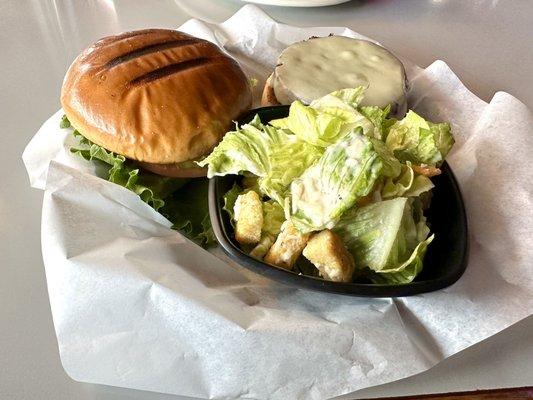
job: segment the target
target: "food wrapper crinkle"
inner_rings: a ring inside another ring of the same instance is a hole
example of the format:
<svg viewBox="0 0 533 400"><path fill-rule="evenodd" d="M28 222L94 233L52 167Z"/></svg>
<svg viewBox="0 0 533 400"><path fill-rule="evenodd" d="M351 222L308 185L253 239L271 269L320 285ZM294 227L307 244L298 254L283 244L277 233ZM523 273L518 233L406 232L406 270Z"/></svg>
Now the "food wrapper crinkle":
<svg viewBox="0 0 533 400"><path fill-rule="evenodd" d="M411 83L409 107L432 121L450 121L457 142L448 160L459 181L467 208L471 242L469 264L464 276L453 286L436 292L403 298L365 299L299 290L261 278L228 261L217 248L209 253L170 228L171 223L129 191L98 177L94 166L69 152L73 139L68 130L59 129L61 110L49 119L28 144L23 156L32 186L45 190L42 218L42 248L51 305L62 363L69 376L79 381L205 398L223 399L323 399L400 379L427 370L442 360L502 330L530 315L533 308L532 284L533 234L532 192L533 118L527 107L511 95L499 91L488 104L469 92L445 63L437 60L424 70L403 59ZM298 28L277 23L255 6L245 6L226 22L215 25L191 19L179 29L215 42L238 60L249 76L259 80L255 90L256 101L281 49L296 41L332 33L356 37L362 36L346 28Z"/></svg>

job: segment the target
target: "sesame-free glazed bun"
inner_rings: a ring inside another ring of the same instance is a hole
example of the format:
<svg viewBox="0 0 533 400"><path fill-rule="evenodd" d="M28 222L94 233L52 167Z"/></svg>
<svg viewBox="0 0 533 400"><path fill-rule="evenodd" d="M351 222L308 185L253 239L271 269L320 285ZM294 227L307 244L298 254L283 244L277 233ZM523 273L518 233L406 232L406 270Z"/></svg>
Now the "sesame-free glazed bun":
<svg viewBox="0 0 533 400"><path fill-rule="evenodd" d="M78 56L67 72L61 92L61 104L72 125L91 141L111 151L141 162L144 167L157 173L173 176L187 176L190 163L180 172L173 171L175 164L197 159L209 153L219 142L235 120L252 105L251 90L247 79L237 62L223 53L217 46L207 41L177 31L160 29L152 29L130 32L101 39ZM200 175L194 167L191 175Z"/></svg>

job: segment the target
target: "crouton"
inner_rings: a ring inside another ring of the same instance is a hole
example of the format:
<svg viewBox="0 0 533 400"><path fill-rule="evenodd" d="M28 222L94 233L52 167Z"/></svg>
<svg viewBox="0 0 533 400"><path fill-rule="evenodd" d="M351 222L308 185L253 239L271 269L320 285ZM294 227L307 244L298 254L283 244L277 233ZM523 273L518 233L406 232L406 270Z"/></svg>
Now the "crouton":
<svg viewBox="0 0 533 400"><path fill-rule="evenodd" d="M439 168L430 166L423 164L419 165L412 165L412 168L415 173L426 176L427 177L431 177L436 176L441 174L441 170Z"/></svg>
<svg viewBox="0 0 533 400"><path fill-rule="evenodd" d="M255 244L259 242L261 238L261 232L263 224L263 211L261 199L255 191L249 191L249 192L239 195L235 203L234 212L236 222L235 233L235 237L238 242L242 244Z"/></svg>
<svg viewBox="0 0 533 400"><path fill-rule="evenodd" d="M306 245L309 238L310 234L301 234L290 221L286 221L282 224L280 233L277 237L276 240L265 256L264 261L271 264L290 270L292 269L297 259Z"/></svg>
<svg viewBox="0 0 533 400"><path fill-rule="evenodd" d="M303 251L303 255L312 263L316 266L320 274L324 279L339 282L350 282L355 268L355 263L353 258L344 245L338 235L329 230L323 230L312 237Z"/></svg>

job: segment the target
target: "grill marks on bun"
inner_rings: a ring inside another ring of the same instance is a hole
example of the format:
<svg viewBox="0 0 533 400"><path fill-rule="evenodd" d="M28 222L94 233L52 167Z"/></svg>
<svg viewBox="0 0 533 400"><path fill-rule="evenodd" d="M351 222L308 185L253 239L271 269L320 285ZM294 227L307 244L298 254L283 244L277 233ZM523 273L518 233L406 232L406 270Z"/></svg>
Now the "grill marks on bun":
<svg viewBox="0 0 533 400"><path fill-rule="evenodd" d="M65 78L61 95L61 102L65 112L74 126L91 141L109 150L136 161L165 166L165 172L170 165L199 158L207 154L215 147L239 116L250 108L252 97L249 82L237 62L223 52L211 42L175 30L151 29L127 33L102 39L86 50L74 61Z"/></svg>
<svg viewBox="0 0 533 400"><path fill-rule="evenodd" d="M197 45L203 46L203 41L197 38L182 37L177 39L166 40L146 45L120 55L113 58L106 63L104 69L110 70L115 67L150 54L162 52L168 50L175 50L184 46ZM216 57L199 57L192 59L178 62L163 66L147 72L130 80L126 86L129 88L145 84L171 75L195 67L212 62Z"/></svg>
<svg viewBox="0 0 533 400"><path fill-rule="evenodd" d="M193 38L180 38L182 39L171 40L158 43L151 44L134 50L114 58L107 62L105 66L108 70L116 66L134 59L145 55L170 49L173 49L193 44L199 43L199 39Z"/></svg>
<svg viewBox="0 0 533 400"><path fill-rule="evenodd" d="M201 57L192 59L171 64L148 72L130 81L128 86L133 87L149 83L153 81L197 67L218 62L223 62L227 60L226 57Z"/></svg>
<svg viewBox="0 0 533 400"><path fill-rule="evenodd" d="M130 79L126 85L125 89L133 88L194 68L217 62L232 62L225 56L204 56L202 53L210 54L214 45L198 38L194 38L180 33L182 35L178 39L172 38L162 40L139 47L116 56L105 63L102 70L107 73L113 68L129 62L138 60L145 56L149 56L153 54L168 51L172 52L180 48L188 46L194 46L201 54L189 59L161 66L152 70L149 70L136 77ZM136 35L131 36L125 35L123 39L128 39L132 37L154 33L161 33L157 30L148 30ZM173 54L169 54L166 61L176 58Z"/></svg>

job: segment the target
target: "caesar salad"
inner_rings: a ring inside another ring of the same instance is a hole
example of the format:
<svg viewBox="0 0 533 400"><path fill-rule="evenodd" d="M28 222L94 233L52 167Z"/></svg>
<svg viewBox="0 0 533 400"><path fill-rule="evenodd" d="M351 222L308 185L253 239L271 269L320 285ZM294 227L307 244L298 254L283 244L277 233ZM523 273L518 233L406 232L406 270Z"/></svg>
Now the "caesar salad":
<svg viewBox="0 0 533 400"><path fill-rule="evenodd" d="M331 281L346 282L370 281L377 284L403 284L412 282L422 269L425 253L434 238L424 213L429 206L434 185L430 178L441 173L439 168L455 143L448 123L432 123L410 110L402 120L389 117L390 107L361 105L365 92L365 86L335 91L306 105L297 100L292 103L287 117L263 123L258 116L225 135L222 141L199 165L208 168L208 177L240 174L241 178L224 196L224 207L234 226L235 238L242 250L254 258L278 267Z"/></svg>

